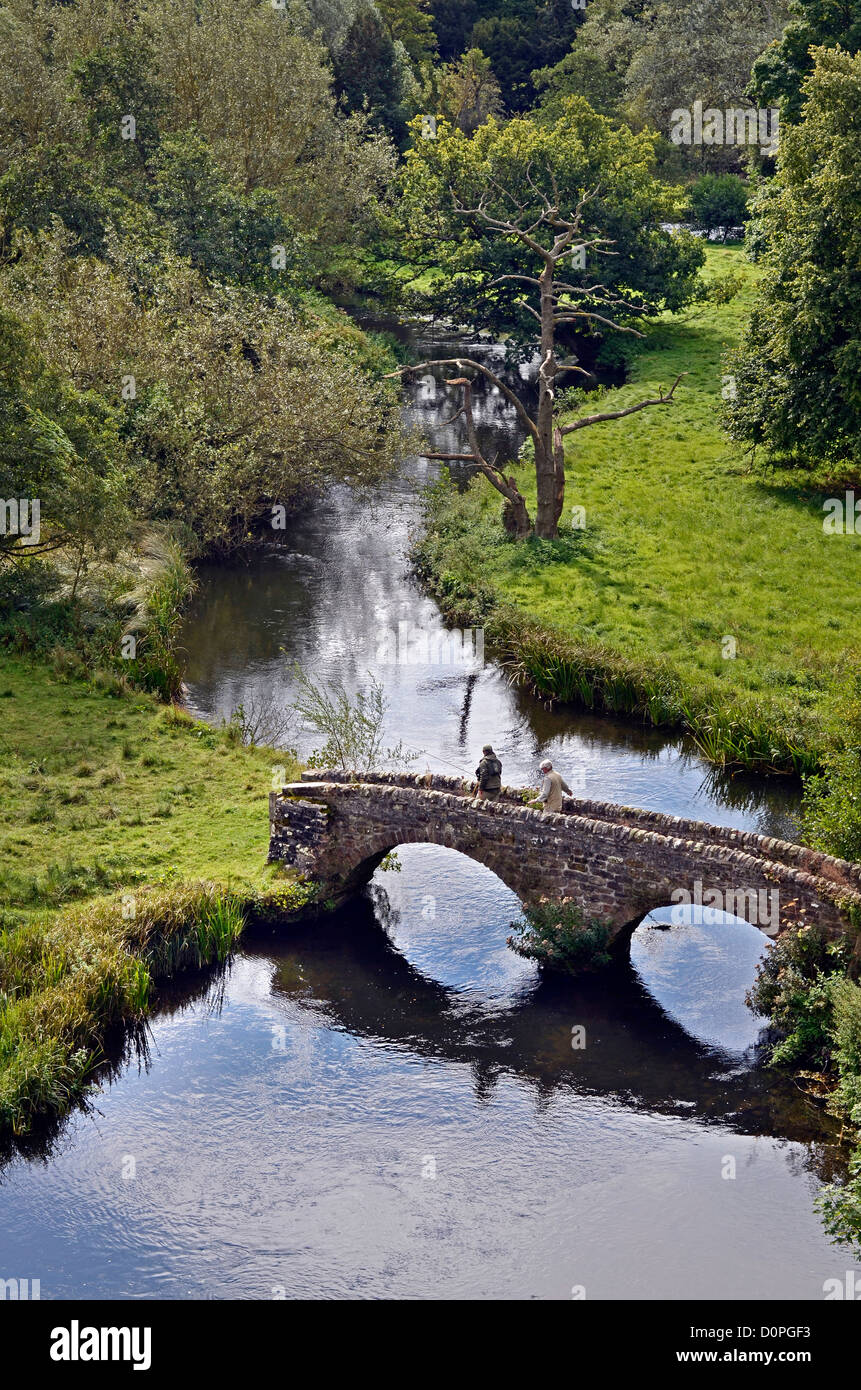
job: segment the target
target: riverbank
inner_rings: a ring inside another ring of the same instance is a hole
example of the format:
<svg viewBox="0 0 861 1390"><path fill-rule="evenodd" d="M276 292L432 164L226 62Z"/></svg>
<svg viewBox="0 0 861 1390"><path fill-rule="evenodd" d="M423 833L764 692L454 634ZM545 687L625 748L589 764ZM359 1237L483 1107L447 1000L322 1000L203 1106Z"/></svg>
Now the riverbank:
<svg viewBox="0 0 861 1390"><path fill-rule="evenodd" d="M709 247L706 278L719 287L711 301L657 323L631 358L628 384L605 394L601 408L622 408L686 372L673 403L569 436L566 454L566 513L558 540L511 543L500 523L498 498L480 478L462 495L443 485L430 492L424 532L413 550L417 570L452 622L480 624L515 672L542 696L606 712L636 715L657 726L683 728L712 763L767 772L806 774L818 767L827 733L831 689L855 644L853 597L861 577L861 552L853 537L823 534L823 500L831 493L826 480L806 473L754 472L721 432L717 418L725 381L722 354L735 343L750 308L758 272L734 247ZM534 502L534 476L525 452L516 477L528 503ZM816 573L816 586L806 585L803 576Z"/></svg>
<svg viewBox="0 0 861 1390"><path fill-rule="evenodd" d="M2 721L0 780L0 1130L26 1134L40 1116L62 1114L82 1096L103 1062L105 1042L113 1029L141 1024L150 1011L158 982L182 969L223 961L248 921L301 909L309 895L267 862L268 794L273 781L297 777L299 764L284 752L242 746L235 727L215 729L145 693L61 676L44 663L17 657L4 660L0 682Z"/></svg>

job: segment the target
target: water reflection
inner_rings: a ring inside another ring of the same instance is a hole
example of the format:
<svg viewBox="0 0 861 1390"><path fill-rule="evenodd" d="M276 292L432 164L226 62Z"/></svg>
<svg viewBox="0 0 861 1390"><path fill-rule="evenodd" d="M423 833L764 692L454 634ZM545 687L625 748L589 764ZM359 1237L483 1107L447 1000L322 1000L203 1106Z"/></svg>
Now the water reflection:
<svg viewBox="0 0 861 1390"><path fill-rule="evenodd" d="M682 904L654 909L633 934L629 948L632 967L655 1002L686 1031L738 1061L751 1060L766 1021L753 1013L745 1003L745 996L754 979L757 966L771 946L763 930L732 914L718 909Z"/></svg>
<svg viewBox="0 0 861 1390"><path fill-rule="evenodd" d="M50 1163L17 1160L0 1175L0 1246L8 1268L39 1270L43 1297L270 1297L279 1288L289 1297L566 1298L573 1283L586 1283L589 1298L820 1297L824 1279L841 1275L847 1259L830 1249L809 1201L818 1179L830 1177L837 1150L825 1142L819 1114L789 1081L740 1062L726 1047L727 1009L717 1006L718 1043L698 1039L653 998L629 962L581 979L547 975L507 952L504 943L517 902L481 865L435 846L400 847L401 873L379 873L370 893L329 918L288 933L258 933L210 989L196 976L165 991L140 1063L116 1071L85 1114L75 1113L52 1139ZM677 966L664 959L650 981L702 992L702 957ZM727 1153L737 1159L737 1181L720 1181ZM586 1047L572 1048L572 1027L585 1029Z"/></svg>

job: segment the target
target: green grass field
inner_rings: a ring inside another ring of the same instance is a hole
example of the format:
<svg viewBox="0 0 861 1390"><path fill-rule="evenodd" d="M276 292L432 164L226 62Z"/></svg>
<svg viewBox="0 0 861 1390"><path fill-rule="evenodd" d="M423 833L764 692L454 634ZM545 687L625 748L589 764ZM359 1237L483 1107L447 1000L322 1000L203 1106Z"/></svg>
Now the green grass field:
<svg viewBox="0 0 861 1390"><path fill-rule="evenodd" d="M297 771L290 759L269 750L243 748L222 732L177 713L138 691L117 699L76 680L65 682L44 665L5 656L0 663L0 911L19 913L58 908L100 892L146 883L209 878L243 889L264 887L275 871L265 863L268 850L268 797L275 765L285 765L288 778Z"/></svg>
<svg viewBox="0 0 861 1390"><path fill-rule="evenodd" d="M794 471L754 471L718 427L724 351L735 344L751 305L758 272L736 248L709 247L706 279L743 276L743 289L730 302L699 305L655 325L634 360L627 385L607 393L599 409L615 409L667 388L679 372L687 373L671 405L650 408L622 420L602 423L566 438L566 509L558 542L507 542L498 524L500 498L480 479L469 499L437 504L431 517L430 568L469 588L472 582L517 605L521 612L568 636L638 662L666 662L687 689L702 691L713 701L762 700L811 732L822 722L826 688L857 642L856 599L861 578L861 537L824 534L822 502L835 492L821 479ZM519 483L531 504L535 478L526 462L518 470ZM572 506L585 507L585 529L572 529ZM467 533L454 517L465 509L469 523Z"/></svg>

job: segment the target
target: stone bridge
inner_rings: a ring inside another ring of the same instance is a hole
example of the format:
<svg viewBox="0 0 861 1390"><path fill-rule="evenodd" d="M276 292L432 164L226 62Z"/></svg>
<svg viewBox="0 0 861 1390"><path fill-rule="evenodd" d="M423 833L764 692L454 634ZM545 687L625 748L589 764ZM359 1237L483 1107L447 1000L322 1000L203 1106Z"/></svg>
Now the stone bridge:
<svg viewBox="0 0 861 1390"><path fill-rule="evenodd" d="M280 861L321 884L324 896L338 903L363 888L387 854L401 843L432 843L452 848L489 867L526 905L542 898L575 900L587 916L610 923L615 935L634 928L650 910L679 901L703 902L743 917L775 936L792 923L817 923L832 938L854 930L853 923L861 923L861 866L777 839L639 809L568 797L558 815L526 807L524 791L505 787L498 800L474 808L469 784L459 779L435 775L374 773L360 776L329 771L312 773L270 795L270 861Z"/></svg>

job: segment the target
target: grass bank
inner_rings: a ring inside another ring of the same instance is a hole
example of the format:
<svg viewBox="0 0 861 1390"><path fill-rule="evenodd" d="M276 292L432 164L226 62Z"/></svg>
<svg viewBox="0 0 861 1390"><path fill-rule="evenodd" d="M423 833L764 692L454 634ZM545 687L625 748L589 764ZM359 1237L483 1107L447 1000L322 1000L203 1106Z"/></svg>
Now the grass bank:
<svg viewBox="0 0 861 1390"><path fill-rule="evenodd" d="M298 770L289 757L268 749L242 747L235 729L217 730L141 691L126 692L109 680L106 688L57 674L52 667L24 659L3 657L0 668L0 911L18 920L34 911L60 908L104 891L149 882L211 877L234 885L237 891L259 889L272 879L274 870L267 866L267 799L276 766L284 766L288 778Z"/></svg>
<svg viewBox="0 0 861 1390"><path fill-rule="evenodd" d="M686 373L673 404L579 432L566 440L566 514L558 540L512 543L501 528L499 498L480 478L464 496L440 487L429 498L425 533L415 548L416 566L453 621L482 622L515 671L545 696L687 729L713 763L784 772L809 772L820 762L833 678L857 643L854 600L861 578L861 544L855 535L824 535L822 503L834 487L813 473L754 471L719 429L718 412L724 381L723 353L736 342L751 305L758 272L736 248L710 247L705 276L721 283L713 300L656 323L631 359L627 385L607 393L600 408L619 409ZM516 472L526 499L534 503L534 477L526 450ZM741 286L732 299L721 292L732 276ZM573 526L573 507L585 508L585 526Z"/></svg>
<svg viewBox="0 0 861 1390"><path fill-rule="evenodd" d="M225 960L247 921L300 911L310 894L267 863L268 795L276 766L279 778L297 776L298 767L286 754L240 745L235 728L216 730L142 692L65 677L44 662L4 657L0 672L0 1130L25 1135L40 1116L62 1114L81 1096L104 1059L104 1046L112 1030L141 1023L152 1006L158 981L183 969Z"/></svg>

